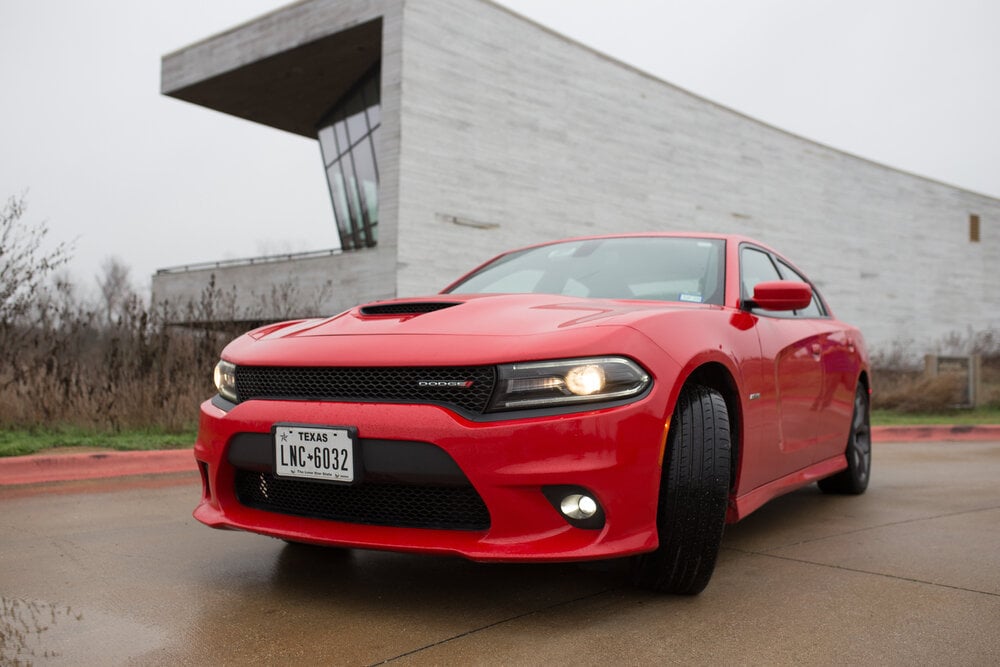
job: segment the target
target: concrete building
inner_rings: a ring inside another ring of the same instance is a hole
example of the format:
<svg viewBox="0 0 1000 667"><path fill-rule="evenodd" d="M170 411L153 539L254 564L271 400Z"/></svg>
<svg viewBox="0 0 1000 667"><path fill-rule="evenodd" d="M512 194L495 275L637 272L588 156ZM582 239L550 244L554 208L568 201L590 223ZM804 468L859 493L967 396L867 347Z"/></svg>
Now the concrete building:
<svg viewBox="0 0 1000 667"><path fill-rule="evenodd" d="M911 340L921 349L949 333L1000 329L1000 282L992 274L1000 262L1000 201L855 157L770 126L692 94L583 46L486 0L304 0L163 57L162 93L318 140L344 252L160 271L154 278L154 298L181 300L201 292L211 274L220 290L237 286L235 302L268 317L335 312L367 300L436 292L461 273L506 248L572 235L645 230L692 230L748 233L786 253L817 283L839 317L860 325L876 349ZM281 295L281 284L312 294L312 312L263 312L264 294Z"/></svg>

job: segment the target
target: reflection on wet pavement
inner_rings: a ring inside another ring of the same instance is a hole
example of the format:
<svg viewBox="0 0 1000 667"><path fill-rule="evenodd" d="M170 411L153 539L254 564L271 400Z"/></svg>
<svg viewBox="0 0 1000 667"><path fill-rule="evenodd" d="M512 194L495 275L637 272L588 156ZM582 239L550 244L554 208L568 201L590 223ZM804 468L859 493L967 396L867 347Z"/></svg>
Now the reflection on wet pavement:
<svg viewBox="0 0 1000 667"><path fill-rule="evenodd" d="M53 605L47 602L0 597L0 664L30 664L40 658L52 658L60 656L59 652L49 648L53 644L47 640L53 635L58 635L60 624L83 621L83 614L74 612L71 607L63 605Z"/></svg>
<svg viewBox="0 0 1000 667"><path fill-rule="evenodd" d="M231 549L226 569L200 575L200 586L214 594L201 596L195 634L147 657L212 663L240 661L357 664L379 663L501 623L610 593L625 585L625 572L617 561L589 564L478 564L456 558L338 549L281 543L258 536L224 535L233 547L236 542L250 546L253 555L241 561L241 548Z"/></svg>
<svg viewBox="0 0 1000 667"><path fill-rule="evenodd" d="M0 597L0 665L101 665L122 664L138 655L158 649L164 645L168 635L164 630L137 622L132 613L114 614L95 610L81 611L75 606L22 598Z"/></svg>

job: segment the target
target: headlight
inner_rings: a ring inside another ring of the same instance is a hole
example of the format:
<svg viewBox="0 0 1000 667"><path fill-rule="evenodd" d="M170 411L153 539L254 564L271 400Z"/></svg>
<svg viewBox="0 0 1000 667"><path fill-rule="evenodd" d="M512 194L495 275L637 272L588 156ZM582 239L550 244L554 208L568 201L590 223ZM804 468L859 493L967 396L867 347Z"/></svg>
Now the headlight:
<svg viewBox="0 0 1000 667"><path fill-rule="evenodd" d="M232 402L237 402L236 387L236 377L235 379L236 366L228 361L220 360L215 367L214 372L214 383L219 394L224 398Z"/></svg>
<svg viewBox="0 0 1000 667"><path fill-rule="evenodd" d="M589 358L501 365L498 370L498 388L491 402L489 410L496 411L554 406L629 398L640 394L652 383L648 373L631 360L621 357Z"/></svg>

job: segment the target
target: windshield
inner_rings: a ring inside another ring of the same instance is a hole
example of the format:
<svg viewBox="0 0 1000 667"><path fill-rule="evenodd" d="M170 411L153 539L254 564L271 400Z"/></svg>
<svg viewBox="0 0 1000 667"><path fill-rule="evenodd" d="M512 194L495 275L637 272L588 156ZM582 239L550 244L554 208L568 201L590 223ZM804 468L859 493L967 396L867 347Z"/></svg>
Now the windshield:
<svg viewBox="0 0 1000 667"><path fill-rule="evenodd" d="M449 293L542 293L581 297L673 301L722 305L724 297L724 240L681 237L619 237L556 243L507 254L490 263L450 289Z"/></svg>

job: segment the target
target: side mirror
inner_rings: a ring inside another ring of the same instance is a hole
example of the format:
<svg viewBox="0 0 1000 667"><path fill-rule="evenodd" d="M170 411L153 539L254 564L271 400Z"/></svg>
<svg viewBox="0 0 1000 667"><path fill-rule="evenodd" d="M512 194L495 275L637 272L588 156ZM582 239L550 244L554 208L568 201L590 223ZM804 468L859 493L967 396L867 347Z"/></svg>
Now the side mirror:
<svg viewBox="0 0 1000 667"><path fill-rule="evenodd" d="M812 301L812 289L807 283L793 281L770 281L760 283L755 286L752 301L748 306L774 311L788 311L806 309Z"/></svg>

